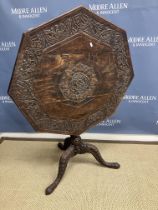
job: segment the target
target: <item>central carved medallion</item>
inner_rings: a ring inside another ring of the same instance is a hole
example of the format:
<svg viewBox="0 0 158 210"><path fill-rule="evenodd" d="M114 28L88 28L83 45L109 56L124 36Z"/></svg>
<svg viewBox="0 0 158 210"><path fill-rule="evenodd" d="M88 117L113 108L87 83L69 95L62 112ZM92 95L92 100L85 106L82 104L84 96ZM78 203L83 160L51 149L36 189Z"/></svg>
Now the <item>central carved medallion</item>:
<svg viewBox="0 0 158 210"><path fill-rule="evenodd" d="M76 95L81 95L88 89L90 82L88 77L84 74L80 72L79 73L75 73L72 77L72 79L70 83L70 88L73 94L74 93Z"/></svg>
<svg viewBox="0 0 158 210"><path fill-rule="evenodd" d="M85 100L89 100L92 95L96 85L97 79L93 68L86 65L82 63L79 63L71 69L66 69L63 74L59 85L60 91L61 91L63 96L66 100L70 100L72 102L76 103L80 103Z"/></svg>

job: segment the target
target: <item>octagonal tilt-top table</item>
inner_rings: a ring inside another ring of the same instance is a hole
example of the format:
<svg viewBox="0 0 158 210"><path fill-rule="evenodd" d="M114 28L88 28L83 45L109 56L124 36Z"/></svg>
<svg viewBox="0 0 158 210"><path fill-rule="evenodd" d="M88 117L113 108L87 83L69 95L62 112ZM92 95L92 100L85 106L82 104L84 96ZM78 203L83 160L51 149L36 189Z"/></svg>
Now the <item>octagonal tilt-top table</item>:
<svg viewBox="0 0 158 210"><path fill-rule="evenodd" d="M94 145L83 142L79 135L90 127L95 125L113 114L121 100L133 77L133 72L126 33L125 31L93 13L84 7L79 7L59 17L41 25L24 33L18 53L8 92L11 97L29 122L36 131L43 132L66 134L71 136L65 139L64 144L60 143L57 145L64 151L59 162L59 169L57 177L53 183L46 189L46 194L50 194L57 186L63 176L68 162L70 158L78 154L91 153L99 163L110 168L119 168L119 164L106 162L101 156L98 150Z"/></svg>

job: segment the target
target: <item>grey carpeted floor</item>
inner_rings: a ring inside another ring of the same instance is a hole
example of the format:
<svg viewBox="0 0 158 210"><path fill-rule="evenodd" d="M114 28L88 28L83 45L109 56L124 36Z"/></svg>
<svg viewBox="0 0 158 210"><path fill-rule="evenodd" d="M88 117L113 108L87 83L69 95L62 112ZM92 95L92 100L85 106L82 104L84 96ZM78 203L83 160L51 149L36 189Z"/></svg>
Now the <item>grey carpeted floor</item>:
<svg viewBox="0 0 158 210"><path fill-rule="evenodd" d="M58 162L61 152L57 148L56 143L50 142L39 142L9 141L4 141L0 146L0 210L158 210L158 145L128 144L96 143L96 145L100 150L104 158L109 161L117 161L121 164L121 168L117 170L101 167L90 154L80 155L77 156L70 161L64 177L58 187L53 194L46 196L44 194L44 190L56 176L58 167Z"/></svg>

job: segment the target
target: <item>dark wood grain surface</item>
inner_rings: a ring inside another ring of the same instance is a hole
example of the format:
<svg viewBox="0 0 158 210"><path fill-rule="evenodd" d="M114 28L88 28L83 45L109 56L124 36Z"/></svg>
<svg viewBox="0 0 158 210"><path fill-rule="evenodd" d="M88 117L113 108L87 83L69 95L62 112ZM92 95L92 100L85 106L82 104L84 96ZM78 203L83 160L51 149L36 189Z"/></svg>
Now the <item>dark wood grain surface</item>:
<svg viewBox="0 0 158 210"><path fill-rule="evenodd" d="M116 26L93 13L83 7L80 7L72 11L31 30L23 34L23 36L17 57L9 88L9 94L22 112L31 124L35 130L39 131L60 133L74 135L79 135L87 129L113 114L121 100L133 77L133 72L127 39L125 31Z"/></svg>

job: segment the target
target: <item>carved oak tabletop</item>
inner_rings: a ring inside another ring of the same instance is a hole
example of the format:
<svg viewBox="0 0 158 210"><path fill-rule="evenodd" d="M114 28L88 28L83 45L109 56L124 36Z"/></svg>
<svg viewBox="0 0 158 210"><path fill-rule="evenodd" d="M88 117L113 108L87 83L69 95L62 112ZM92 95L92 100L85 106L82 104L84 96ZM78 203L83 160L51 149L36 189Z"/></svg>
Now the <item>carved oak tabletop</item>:
<svg viewBox="0 0 158 210"><path fill-rule="evenodd" d="M90 127L110 116L114 112L121 100L133 76L133 73L127 39L126 32L118 27L112 24L83 7L80 7L68 13L24 33L22 39L17 58L12 77L9 90L9 94L36 131L49 132L75 135L79 135Z"/></svg>

